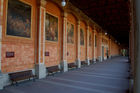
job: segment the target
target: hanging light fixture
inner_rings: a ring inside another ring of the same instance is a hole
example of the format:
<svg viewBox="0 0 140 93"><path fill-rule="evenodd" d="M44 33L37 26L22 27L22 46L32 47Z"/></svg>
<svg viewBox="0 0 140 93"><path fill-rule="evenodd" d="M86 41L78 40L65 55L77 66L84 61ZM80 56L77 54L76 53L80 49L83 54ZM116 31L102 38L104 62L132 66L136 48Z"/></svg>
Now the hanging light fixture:
<svg viewBox="0 0 140 93"><path fill-rule="evenodd" d="M66 6L66 1L64 0L62 0L61 4L63 7Z"/></svg>
<svg viewBox="0 0 140 93"><path fill-rule="evenodd" d="M109 33L105 32L105 36L106 35Z"/></svg>

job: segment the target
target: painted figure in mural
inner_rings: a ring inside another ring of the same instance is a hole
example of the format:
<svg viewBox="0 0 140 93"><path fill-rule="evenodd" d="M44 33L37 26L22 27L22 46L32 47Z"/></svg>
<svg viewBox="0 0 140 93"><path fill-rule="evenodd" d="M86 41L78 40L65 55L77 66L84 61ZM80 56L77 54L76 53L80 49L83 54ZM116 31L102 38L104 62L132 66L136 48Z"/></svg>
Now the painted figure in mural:
<svg viewBox="0 0 140 93"><path fill-rule="evenodd" d="M92 35L90 31L89 33L89 46L91 46L92 42Z"/></svg>
<svg viewBox="0 0 140 93"><path fill-rule="evenodd" d="M5 34L12 36L17 36L30 38L31 34L31 6L24 3L18 0L13 0L15 1L9 0L8 1L8 5L7 20L7 33Z"/></svg>
<svg viewBox="0 0 140 93"><path fill-rule="evenodd" d="M84 45L84 31L81 27L80 32L80 45Z"/></svg>
<svg viewBox="0 0 140 93"><path fill-rule="evenodd" d="M67 41L68 43L72 43L73 45L74 41L74 25L68 22L67 25Z"/></svg>
<svg viewBox="0 0 140 93"><path fill-rule="evenodd" d="M58 18L55 17L49 14L46 14L46 18L45 22L46 26L45 24L46 32L46 40L53 41L58 41Z"/></svg>

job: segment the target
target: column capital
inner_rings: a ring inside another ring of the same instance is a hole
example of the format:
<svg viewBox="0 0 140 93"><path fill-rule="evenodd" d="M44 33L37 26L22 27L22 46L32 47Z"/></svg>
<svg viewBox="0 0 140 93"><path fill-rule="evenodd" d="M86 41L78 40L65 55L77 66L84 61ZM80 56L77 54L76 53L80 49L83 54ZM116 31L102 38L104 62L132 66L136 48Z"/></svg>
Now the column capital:
<svg viewBox="0 0 140 93"><path fill-rule="evenodd" d="M65 10L62 14L62 17L66 18L68 14Z"/></svg>
<svg viewBox="0 0 140 93"><path fill-rule="evenodd" d="M41 7L46 8L47 1L45 0L38 0L38 6Z"/></svg>
<svg viewBox="0 0 140 93"><path fill-rule="evenodd" d="M86 29L89 30L89 25L88 26L87 24Z"/></svg>
<svg viewBox="0 0 140 93"><path fill-rule="evenodd" d="M77 23L77 25L80 25L80 22L82 21L78 20Z"/></svg>

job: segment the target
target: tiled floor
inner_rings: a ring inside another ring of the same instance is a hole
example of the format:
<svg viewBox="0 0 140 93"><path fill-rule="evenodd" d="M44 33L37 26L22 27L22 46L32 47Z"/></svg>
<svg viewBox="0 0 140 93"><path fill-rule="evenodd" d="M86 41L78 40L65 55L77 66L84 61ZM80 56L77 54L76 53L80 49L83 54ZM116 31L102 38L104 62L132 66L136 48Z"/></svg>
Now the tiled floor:
<svg viewBox="0 0 140 93"><path fill-rule="evenodd" d="M64 73L58 74L54 76L50 76L45 79L38 80L35 82L25 82L18 85L20 86L9 86L5 88L3 89L5 90L0 91L0 93L127 93L128 89L129 81L128 79L129 75L128 69L129 71L129 66L128 59L125 57L117 57L103 62L99 62L95 64L93 64L89 66L83 67L80 69L74 70Z"/></svg>

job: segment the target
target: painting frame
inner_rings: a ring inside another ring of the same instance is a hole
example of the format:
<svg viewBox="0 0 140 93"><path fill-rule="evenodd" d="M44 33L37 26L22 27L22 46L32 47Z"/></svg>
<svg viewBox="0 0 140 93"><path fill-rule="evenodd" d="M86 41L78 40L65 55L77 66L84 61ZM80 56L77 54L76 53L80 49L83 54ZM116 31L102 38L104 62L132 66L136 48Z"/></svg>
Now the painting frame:
<svg viewBox="0 0 140 93"><path fill-rule="evenodd" d="M8 3L10 0L6 0L6 14L5 12L6 17L5 28L5 37L15 38L28 39L29 39L29 40L33 38L32 33L32 25L33 11L33 5L30 3L26 1L22 0L17 0L20 1L22 3L27 5L30 6L31 9L30 14L31 14L30 17L31 18L30 21L30 37L19 36L13 35L8 35L7 33L7 29L8 15L8 6L9 8Z"/></svg>
<svg viewBox="0 0 140 93"><path fill-rule="evenodd" d="M92 33L93 32L89 31L89 45L91 48L92 44Z"/></svg>
<svg viewBox="0 0 140 93"><path fill-rule="evenodd" d="M81 46L85 46L85 32L83 28L80 28L80 44ZM81 34L82 36L81 31L83 32L83 38L82 39L84 40L81 40L81 36L82 38ZM82 43L82 41L83 41L83 42Z"/></svg>
<svg viewBox="0 0 140 93"><path fill-rule="evenodd" d="M74 44L75 42L75 26L72 22L68 21L67 22L67 43L70 44ZM68 42L68 23L72 25L73 25L73 42Z"/></svg>
<svg viewBox="0 0 140 93"><path fill-rule="evenodd" d="M46 34L46 21L45 24L45 41L48 42L54 43L58 43L59 39L59 17L55 15L54 14L47 11L46 13L45 11L45 22L47 19L46 18L47 14L56 18L57 18L57 22L58 20L57 25L57 40L55 41L47 40L46 37L47 37Z"/></svg>

